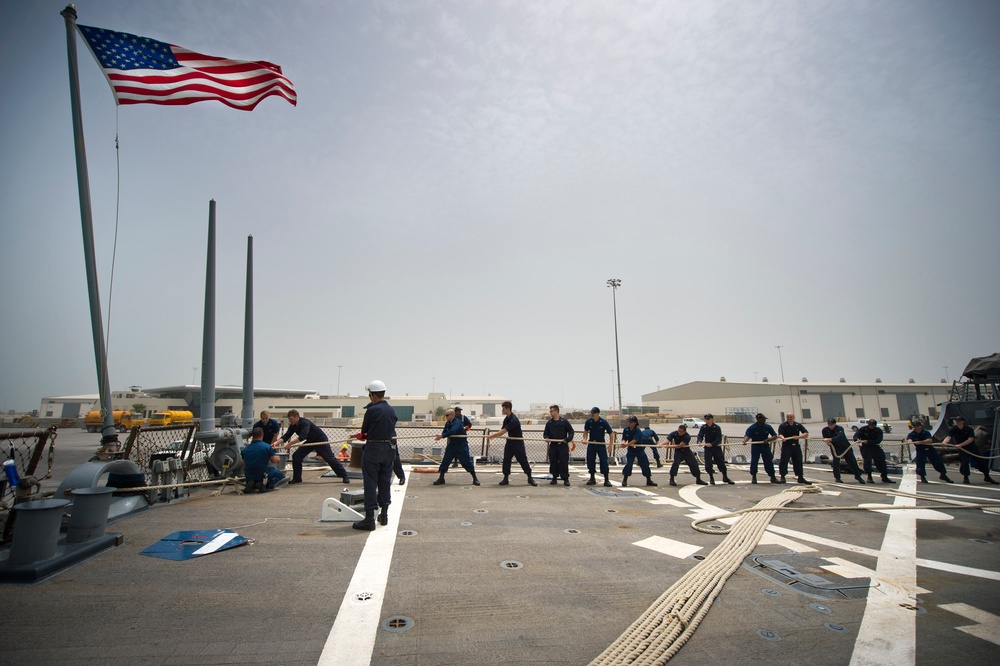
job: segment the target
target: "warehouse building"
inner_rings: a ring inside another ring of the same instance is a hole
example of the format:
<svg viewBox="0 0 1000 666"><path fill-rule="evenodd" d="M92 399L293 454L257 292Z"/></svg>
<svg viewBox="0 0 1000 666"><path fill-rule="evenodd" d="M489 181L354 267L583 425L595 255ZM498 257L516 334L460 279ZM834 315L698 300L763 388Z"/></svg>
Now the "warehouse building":
<svg viewBox="0 0 1000 666"><path fill-rule="evenodd" d="M726 421L751 422L755 413L762 412L773 422L784 420L786 412L792 412L800 422L822 422L831 417L848 421L866 418L885 420L906 420L916 413L937 418L939 404L947 400L950 386L944 383L916 383L912 380L903 384L847 382L843 379L836 383L788 382L767 382L696 381L642 395L644 405L658 408L659 412L687 416L700 416L710 412Z"/></svg>

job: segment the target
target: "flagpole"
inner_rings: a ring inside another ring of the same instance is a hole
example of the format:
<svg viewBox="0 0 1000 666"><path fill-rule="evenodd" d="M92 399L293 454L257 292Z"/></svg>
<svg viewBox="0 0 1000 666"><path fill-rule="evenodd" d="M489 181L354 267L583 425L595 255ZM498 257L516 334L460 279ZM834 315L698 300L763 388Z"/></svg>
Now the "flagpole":
<svg viewBox="0 0 1000 666"><path fill-rule="evenodd" d="M84 252L90 307L91 321L98 380L99 396L103 423L101 444L106 452L117 452L119 444L114 421L109 380L98 284L91 203L80 99L76 44L76 24L77 14L74 4L69 4L60 14L64 17L66 26L71 105Z"/></svg>

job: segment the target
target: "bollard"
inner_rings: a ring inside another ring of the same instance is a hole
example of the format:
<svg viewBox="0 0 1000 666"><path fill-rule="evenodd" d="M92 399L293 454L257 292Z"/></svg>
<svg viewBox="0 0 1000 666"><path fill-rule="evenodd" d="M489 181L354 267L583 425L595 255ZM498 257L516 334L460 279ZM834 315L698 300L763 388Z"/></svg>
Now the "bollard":
<svg viewBox="0 0 1000 666"><path fill-rule="evenodd" d="M55 557L63 510L71 502L63 499L46 499L26 502L14 505L13 510L17 511L17 519L14 527L11 547L8 560L10 565L24 565L47 560Z"/></svg>
<svg viewBox="0 0 1000 666"><path fill-rule="evenodd" d="M113 496L117 489L110 487L75 488L72 492L74 500L67 531L66 543L79 543L89 541L104 536L106 530L108 515Z"/></svg>

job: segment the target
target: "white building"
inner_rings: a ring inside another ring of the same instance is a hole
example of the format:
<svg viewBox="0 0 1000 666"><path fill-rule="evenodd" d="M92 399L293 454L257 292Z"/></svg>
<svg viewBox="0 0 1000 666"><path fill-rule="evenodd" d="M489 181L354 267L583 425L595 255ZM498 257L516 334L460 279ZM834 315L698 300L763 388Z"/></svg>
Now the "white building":
<svg viewBox="0 0 1000 666"><path fill-rule="evenodd" d="M752 420L754 414L761 412L772 422L783 420L787 412L793 412L799 421L821 422L831 417L850 421L863 418L890 420L907 420L913 413L937 418L939 404L947 400L950 386L944 383L916 383L912 381L902 384L848 382L842 379L836 383L788 382L720 382L697 381L643 395L643 405L658 407L660 412L686 416L701 416L708 413L738 421Z"/></svg>

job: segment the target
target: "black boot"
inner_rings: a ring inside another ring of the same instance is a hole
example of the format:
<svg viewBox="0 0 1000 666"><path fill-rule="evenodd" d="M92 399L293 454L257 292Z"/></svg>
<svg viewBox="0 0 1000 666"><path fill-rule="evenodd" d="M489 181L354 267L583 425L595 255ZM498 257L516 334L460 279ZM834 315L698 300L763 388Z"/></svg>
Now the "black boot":
<svg viewBox="0 0 1000 666"><path fill-rule="evenodd" d="M966 476L963 476L963 484L970 484L970 480L968 475L964 475Z"/></svg>
<svg viewBox="0 0 1000 666"><path fill-rule="evenodd" d="M835 483L843 483L842 477L838 475L836 476L835 477Z"/></svg>
<svg viewBox="0 0 1000 666"><path fill-rule="evenodd" d="M984 481L991 484L996 485L998 485L999 482L987 474L987 475L984 476Z"/></svg>
<svg viewBox="0 0 1000 666"><path fill-rule="evenodd" d="M676 487L677 485L673 476L672 475L669 479L669 485L672 486Z"/></svg>
<svg viewBox="0 0 1000 666"><path fill-rule="evenodd" d="M550 480L549 485L557 485L558 481L558 480L554 475L553 478Z"/></svg>
<svg viewBox="0 0 1000 666"><path fill-rule="evenodd" d="M536 486L538 485L534 478L529 474L527 481L530 486Z"/></svg>
<svg viewBox="0 0 1000 666"><path fill-rule="evenodd" d="M596 485L596 483L595 474L591 473L589 479L586 483L586 485Z"/></svg>
<svg viewBox="0 0 1000 666"><path fill-rule="evenodd" d="M863 477L860 474L855 476L855 477L858 482L858 483L863 485L866 483Z"/></svg>
<svg viewBox="0 0 1000 666"><path fill-rule="evenodd" d="M751 484L757 484L757 476L756 474L752 474Z"/></svg>
<svg viewBox="0 0 1000 666"><path fill-rule="evenodd" d="M503 486L509 485L509 480L507 475L505 475L498 485Z"/></svg>
<svg viewBox="0 0 1000 666"><path fill-rule="evenodd" d="M708 475L709 480L709 484L714 486L715 484L714 476L711 474Z"/></svg>
<svg viewBox="0 0 1000 666"><path fill-rule="evenodd" d="M659 485L657 483L653 481L651 476L647 476L646 479L646 486L655 486Z"/></svg>
<svg viewBox="0 0 1000 666"><path fill-rule="evenodd" d="M445 484L445 473L441 472L438 479L433 482L433 485L441 485Z"/></svg>
<svg viewBox="0 0 1000 666"><path fill-rule="evenodd" d="M567 487L571 485L569 479L567 478L566 477L563 481L564 486L568 486Z"/></svg>
<svg viewBox="0 0 1000 666"><path fill-rule="evenodd" d="M778 482L781 484L785 484L786 482L786 480L784 475L782 475L781 474L780 479Z"/></svg>
<svg viewBox="0 0 1000 666"><path fill-rule="evenodd" d="M801 475L796 478L797 483L802 484L806 484L811 483Z"/></svg>
<svg viewBox="0 0 1000 666"><path fill-rule="evenodd" d="M479 486L481 485L479 480L478 480L477 476L474 471L472 474L473 484L475 486Z"/></svg>
<svg viewBox="0 0 1000 666"><path fill-rule="evenodd" d="M888 484L895 483L888 476L887 474L882 474L881 477L881 481L884 483Z"/></svg>
<svg viewBox="0 0 1000 666"><path fill-rule="evenodd" d="M770 479L770 483L775 484L780 484L784 482L778 480L775 476L771 476Z"/></svg>
<svg viewBox="0 0 1000 666"><path fill-rule="evenodd" d="M353 529L368 531L374 531L376 526L374 516L374 509L365 509L365 517L363 520L354 522L352 525Z"/></svg>
<svg viewBox="0 0 1000 666"><path fill-rule="evenodd" d="M723 481L727 484L731 485L735 485L735 482L730 479L727 475L728 474L723 474Z"/></svg>
<svg viewBox="0 0 1000 666"><path fill-rule="evenodd" d="M928 483L926 476L922 475L919 475L920 482L925 484Z"/></svg>
<svg viewBox="0 0 1000 666"><path fill-rule="evenodd" d="M867 476L867 483L872 484L874 483L874 481L871 473L868 473Z"/></svg>
<svg viewBox="0 0 1000 666"><path fill-rule="evenodd" d="M708 485L708 483L707 483L700 478L700 476L696 478L696 485Z"/></svg>
<svg viewBox="0 0 1000 666"><path fill-rule="evenodd" d="M943 473L939 476L940 480L944 481L948 483L954 483L947 475L946 473Z"/></svg>
<svg viewBox="0 0 1000 666"><path fill-rule="evenodd" d="M382 506L378 519L379 524L386 526L388 523L388 514L387 516L388 506Z"/></svg>
<svg viewBox="0 0 1000 666"><path fill-rule="evenodd" d="M606 487L612 487L612 485L608 477L608 475L604 475L604 479L603 486Z"/></svg>
<svg viewBox="0 0 1000 666"><path fill-rule="evenodd" d="M343 482L345 485L350 484L350 480L349 476L345 473L343 477L341 477Z"/></svg>
<svg viewBox="0 0 1000 666"><path fill-rule="evenodd" d="M625 476L622 481L622 487L627 487L628 485L628 478L629 477Z"/></svg>

